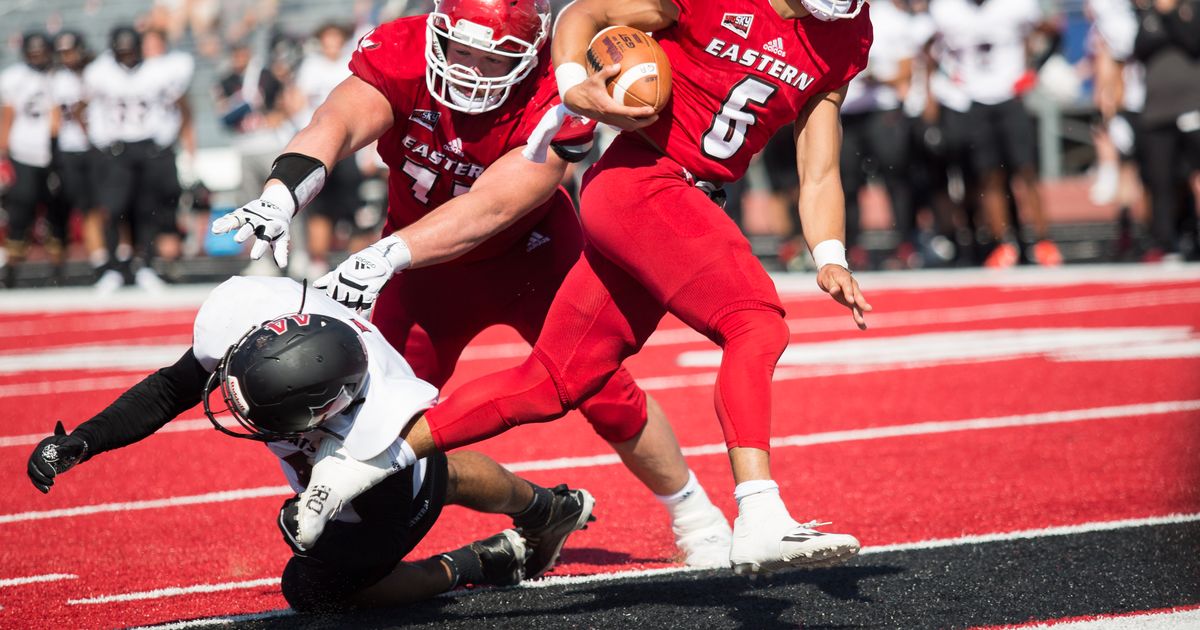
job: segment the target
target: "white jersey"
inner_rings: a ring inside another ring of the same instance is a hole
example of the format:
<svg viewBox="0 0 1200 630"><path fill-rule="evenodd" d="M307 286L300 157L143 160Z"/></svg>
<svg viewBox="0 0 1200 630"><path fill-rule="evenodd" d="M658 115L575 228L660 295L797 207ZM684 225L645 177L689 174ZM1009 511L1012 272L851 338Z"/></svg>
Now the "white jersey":
<svg viewBox="0 0 1200 630"><path fill-rule="evenodd" d="M61 151L74 153L87 151L89 147L87 136L82 124L77 120L73 118L73 113L78 105L84 101L84 88L82 75L66 69L59 69L54 73L52 81L52 92L54 104L60 109L62 116L58 134L58 146Z"/></svg>
<svg viewBox="0 0 1200 630"><path fill-rule="evenodd" d="M336 86L351 75L349 68L350 58L349 54L332 61L323 54L311 53L304 57L296 76L296 86L306 98L306 110L298 115L294 121L297 127L303 128L310 122L314 112L326 99Z"/></svg>
<svg viewBox="0 0 1200 630"><path fill-rule="evenodd" d="M1026 38L1043 16L1037 0L984 0L981 5L971 0L934 0L929 8L937 33L935 52L939 65L937 74L931 78L931 89L938 100L956 109L962 108L963 100L990 105L1010 100L1016 96L1016 84L1026 71Z"/></svg>
<svg viewBox="0 0 1200 630"><path fill-rule="evenodd" d="M920 116L924 111L928 97L929 65L925 55L921 54L914 58L912 79L909 91L904 100L904 109L906 114L911 117ZM917 50L922 50L935 37L935 26L927 11L911 14L909 19L910 36Z"/></svg>
<svg viewBox="0 0 1200 630"><path fill-rule="evenodd" d="M1103 46L1115 60L1124 64L1123 73L1123 97L1122 108L1128 111L1140 112L1144 106L1145 94L1144 67L1131 57L1139 25L1131 3L1126 0L1087 0L1088 11L1094 17L1090 37L1090 46Z"/></svg>
<svg viewBox="0 0 1200 630"><path fill-rule="evenodd" d="M46 167L51 161L50 133L50 116L53 103L51 96L51 73L40 72L24 63L17 63L5 69L0 75L0 99L4 106L12 107L14 114L9 137L9 153L12 160L29 166Z"/></svg>
<svg viewBox="0 0 1200 630"><path fill-rule="evenodd" d="M98 57L84 72L85 94L89 104L87 117L89 137L96 147L106 147L117 141L129 143L150 140L163 147L173 144L178 137L181 119L177 101L186 94L195 64L189 55L175 52L146 60L133 68L128 68L118 63L108 51Z"/></svg>
<svg viewBox="0 0 1200 630"><path fill-rule="evenodd" d="M304 490L294 466L286 460L302 452L310 466L322 436L328 431L342 437L348 454L362 462L394 446L402 429L419 413L435 404L438 396L437 388L415 376L410 366L369 321L334 301L321 290L310 289L304 299L303 313L321 314L345 321L361 333L368 358L368 378L363 390L364 402L324 422L320 430L310 431L299 440L268 443L268 448L280 459L289 482L297 492ZM234 276L214 289L200 308L194 323L193 353L205 370L213 371L228 349L252 329L265 323L296 312L300 309L303 287L289 278ZM414 483L418 486L424 467L424 462L415 470Z"/></svg>
<svg viewBox="0 0 1200 630"><path fill-rule="evenodd" d="M885 111L897 109L901 104L899 93L889 82L899 77L901 62L914 59L921 44L914 37L912 16L896 7L891 0L871 4L870 15L875 38L870 50L866 69L851 81L841 111L844 115L872 111Z"/></svg>

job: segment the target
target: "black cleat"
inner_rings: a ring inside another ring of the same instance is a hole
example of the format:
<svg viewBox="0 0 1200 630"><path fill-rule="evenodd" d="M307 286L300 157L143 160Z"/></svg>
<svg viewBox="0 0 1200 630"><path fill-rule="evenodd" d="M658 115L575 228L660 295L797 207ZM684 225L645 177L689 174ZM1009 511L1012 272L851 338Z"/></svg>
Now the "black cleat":
<svg viewBox="0 0 1200 630"><path fill-rule="evenodd" d="M563 483L551 490L554 496L549 518L546 523L538 527L517 528L530 550L529 558L525 562L526 578L536 578L550 570L556 563L563 545L571 533L586 528L587 524L596 520L592 513L595 501L590 493L583 489L571 490Z"/></svg>
<svg viewBox="0 0 1200 630"><path fill-rule="evenodd" d="M520 583L524 576L528 552L524 541L514 529L507 529L488 538L477 541L468 546L478 555L484 579L478 584L497 586L512 586Z"/></svg>

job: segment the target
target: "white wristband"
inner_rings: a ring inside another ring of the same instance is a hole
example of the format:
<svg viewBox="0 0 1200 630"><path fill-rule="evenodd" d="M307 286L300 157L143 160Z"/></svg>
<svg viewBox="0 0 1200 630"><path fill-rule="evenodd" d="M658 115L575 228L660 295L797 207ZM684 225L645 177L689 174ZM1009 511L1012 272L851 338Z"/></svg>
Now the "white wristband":
<svg viewBox="0 0 1200 630"><path fill-rule="evenodd" d="M393 273L397 273L406 269L411 265L412 259L411 252L406 242L397 233L384 238L371 246L382 252L384 256L393 266Z"/></svg>
<svg viewBox="0 0 1200 630"><path fill-rule="evenodd" d="M555 69L555 75L560 97L565 100L565 95L567 91L585 81L588 77L587 71L582 64L574 62L568 62L558 65Z"/></svg>
<svg viewBox="0 0 1200 630"><path fill-rule="evenodd" d="M818 243L812 250L812 255L818 271L826 265L831 264L840 266L848 270L849 268L846 256L846 250L843 243L835 239L830 239Z"/></svg>

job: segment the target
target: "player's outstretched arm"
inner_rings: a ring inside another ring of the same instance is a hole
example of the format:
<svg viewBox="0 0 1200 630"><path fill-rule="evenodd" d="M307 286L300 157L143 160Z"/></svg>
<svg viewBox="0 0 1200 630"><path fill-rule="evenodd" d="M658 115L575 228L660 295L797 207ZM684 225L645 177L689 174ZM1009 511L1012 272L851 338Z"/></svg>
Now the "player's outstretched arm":
<svg viewBox="0 0 1200 630"><path fill-rule="evenodd" d="M351 76L339 84L316 111L311 122L294 137L277 160L259 198L214 222L213 233L219 234L236 230L235 241L244 242L253 235L256 239L250 255L254 259L260 258L271 249L275 260L280 267L286 266L290 241L290 219L320 193L327 173L332 166L380 137L393 123L392 107L385 96L374 87L356 76Z"/></svg>
<svg viewBox="0 0 1200 630"><path fill-rule="evenodd" d="M371 308L385 284L397 273L407 268L428 266L458 258L509 226L550 198L561 180L565 169L565 162L555 155L543 163L529 162L521 154L523 147L511 151L485 169L468 192L447 202L418 221L356 253L312 285L324 289L330 297L348 307L365 311Z"/></svg>
<svg viewBox="0 0 1200 630"><path fill-rule="evenodd" d="M818 267L818 285L840 303L849 308L859 329L866 329L865 313L871 310L849 270L845 255L845 200L840 178L839 161L841 146L841 129L839 113L846 91L844 87L839 91L822 94L811 99L798 120L795 127L799 182L799 213L804 235Z"/></svg>
<svg viewBox="0 0 1200 630"><path fill-rule="evenodd" d="M628 2L614 2L603 0L577 0L564 8L557 21L552 46L552 51L559 91L564 103L573 113L627 130L642 128L658 119L651 107L629 107L616 102L607 92L606 81L619 72L619 65L609 66L589 77L586 68L585 55L589 44L598 32L609 26L624 25L651 32L668 27L678 19L678 8L669 0L636 0Z"/></svg>
<svg viewBox="0 0 1200 630"><path fill-rule="evenodd" d="M27 472L34 486L46 494L58 475L99 453L129 445L145 438L200 401L209 372L202 367L190 349L173 365L160 369L129 389L98 414L67 435L61 421L57 423L54 433L41 441L30 455Z"/></svg>

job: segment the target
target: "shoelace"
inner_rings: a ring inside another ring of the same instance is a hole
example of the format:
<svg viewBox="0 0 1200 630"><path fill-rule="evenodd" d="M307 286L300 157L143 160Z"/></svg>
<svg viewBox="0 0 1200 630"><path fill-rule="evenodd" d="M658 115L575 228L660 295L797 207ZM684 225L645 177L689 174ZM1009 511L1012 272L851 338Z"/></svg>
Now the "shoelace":
<svg viewBox="0 0 1200 630"><path fill-rule="evenodd" d="M824 526L828 525L832 525L832 522L824 522L817 520L813 520L808 522L799 524L799 527L807 529L813 529Z"/></svg>

